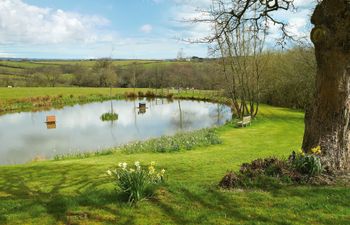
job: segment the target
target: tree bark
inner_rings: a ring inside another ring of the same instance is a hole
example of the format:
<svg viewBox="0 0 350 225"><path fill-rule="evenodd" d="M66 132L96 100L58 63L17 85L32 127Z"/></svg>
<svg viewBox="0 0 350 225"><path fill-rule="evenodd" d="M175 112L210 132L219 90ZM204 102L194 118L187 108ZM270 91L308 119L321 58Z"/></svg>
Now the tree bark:
<svg viewBox="0 0 350 225"><path fill-rule="evenodd" d="M346 0L323 0L316 8L310 21L315 25L311 33L311 39L315 46L315 51L317 63L316 88L313 104L307 112L305 118L305 130L303 144L303 151L308 152L314 147L321 146L322 152L322 160L329 170L346 170L350 169L350 70L350 1Z"/></svg>

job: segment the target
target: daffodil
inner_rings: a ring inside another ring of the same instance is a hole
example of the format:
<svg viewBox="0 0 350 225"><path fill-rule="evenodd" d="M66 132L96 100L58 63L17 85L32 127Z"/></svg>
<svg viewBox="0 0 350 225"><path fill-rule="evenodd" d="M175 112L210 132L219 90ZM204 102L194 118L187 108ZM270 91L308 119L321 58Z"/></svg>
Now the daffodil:
<svg viewBox="0 0 350 225"><path fill-rule="evenodd" d="M127 163L125 162L123 163L122 164L122 168L125 169L127 168Z"/></svg>
<svg viewBox="0 0 350 225"><path fill-rule="evenodd" d="M155 162L153 160L151 163L151 166L155 166Z"/></svg>
<svg viewBox="0 0 350 225"><path fill-rule="evenodd" d="M112 171L108 170L107 169L107 173L110 177L112 175Z"/></svg>
<svg viewBox="0 0 350 225"><path fill-rule="evenodd" d="M165 171L165 169L162 169L161 171L161 175L164 175Z"/></svg>
<svg viewBox="0 0 350 225"><path fill-rule="evenodd" d="M311 152L314 154L321 154L321 147L319 146L316 147L311 149Z"/></svg>
<svg viewBox="0 0 350 225"><path fill-rule="evenodd" d="M305 152L301 149L299 149L298 152L299 154L303 154Z"/></svg>
<svg viewBox="0 0 350 225"><path fill-rule="evenodd" d="M139 167L140 166L140 162L138 161L136 161L135 164L136 167Z"/></svg>
<svg viewBox="0 0 350 225"><path fill-rule="evenodd" d="M149 173L149 174L153 174L155 171L155 169L152 165L148 167Z"/></svg>

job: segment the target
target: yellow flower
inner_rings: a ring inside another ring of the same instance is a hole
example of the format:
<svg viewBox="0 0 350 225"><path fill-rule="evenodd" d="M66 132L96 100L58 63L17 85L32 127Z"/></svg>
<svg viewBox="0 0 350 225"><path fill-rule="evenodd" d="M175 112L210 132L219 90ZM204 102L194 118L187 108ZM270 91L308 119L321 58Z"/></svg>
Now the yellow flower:
<svg viewBox="0 0 350 225"><path fill-rule="evenodd" d="M304 151L301 149L299 149L297 153L301 155L304 155Z"/></svg>
<svg viewBox="0 0 350 225"><path fill-rule="evenodd" d="M128 170L132 173L133 172L135 172L135 170L133 169Z"/></svg>
<svg viewBox="0 0 350 225"><path fill-rule="evenodd" d="M153 160L150 165L153 166L155 166L155 162Z"/></svg>
<svg viewBox="0 0 350 225"><path fill-rule="evenodd" d="M107 173L110 177L112 175L112 171L108 170L107 169Z"/></svg>
<svg viewBox="0 0 350 225"><path fill-rule="evenodd" d="M155 171L155 169L152 165L148 167L149 173L149 174L153 174Z"/></svg>
<svg viewBox="0 0 350 225"><path fill-rule="evenodd" d="M126 170L127 168L127 163L125 162L121 163L119 163L119 167L123 170Z"/></svg>
<svg viewBox="0 0 350 225"><path fill-rule="evenodd" d="M316 147L311 149L311 152L314 154L321 154L321 147L319 146Z"/></svg>
<svg viewBox="0 0 350 225"><path fill-rule="evenodd" d="M161 171L161 175L164 175L165 171L165 169L162 169Z"/></svg>

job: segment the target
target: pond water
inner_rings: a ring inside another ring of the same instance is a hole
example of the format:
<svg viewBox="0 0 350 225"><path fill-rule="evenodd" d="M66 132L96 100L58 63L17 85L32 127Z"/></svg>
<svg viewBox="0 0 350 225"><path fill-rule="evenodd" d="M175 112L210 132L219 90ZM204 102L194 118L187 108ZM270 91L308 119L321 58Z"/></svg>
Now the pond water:
<svg viewBox="0 0 350 225"><path fill-rule="evenodd" d="M231 119L231 113L230 108L224 105L197 101L156 99L152 101L139 100L129 101L124 100L100 102L82 105L68 106L61 109L38 112L27 112L8 114L0 116L0 164L13 164L24 163L39 157L49 159L56 155L88 151L95 151L128 143L132 141L141 140L167 135L173 135L180 131L187 131L210 127L222 124ZM115 121L101 121L101 115L112 110L118 114L118 119ZM50 115L56 115L56 124L45 124L46 117ZM146 103L146 108L139 108L139 103Z"/></svg>

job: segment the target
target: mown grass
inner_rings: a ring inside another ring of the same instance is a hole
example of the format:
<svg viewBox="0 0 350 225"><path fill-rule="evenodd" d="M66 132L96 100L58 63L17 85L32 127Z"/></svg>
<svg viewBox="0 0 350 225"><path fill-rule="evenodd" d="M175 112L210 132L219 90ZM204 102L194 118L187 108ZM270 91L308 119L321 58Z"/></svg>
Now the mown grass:
<svg viewBox="0 0 350 225"><path fill-rule="evenodd" d="M72 159L60 161L48 161L21 165L0 167L0 224L347 224L350 219L349 187L340 185L332 186L289 186L278 189L222 191L216 186L227 170L237 170L240 164L261 157L272 156L287 157L291 150L296 149L300 146L303 130L303 113L281 108L262 106L260 115L249 128L235 128L231 125L226 125L218 129L218 134L222 140L223 144L196 148L191 151L181 151L173 153L146 153L130 154L116 153L112 155L93 157L85 159ZM113 183L106 174L106 170L117 166L118 162L132 163L137 160L146 163L156 160L159 168L166 168L167 182L152 199L142 202L135 207L130 208L115 191Z"/></svg>

